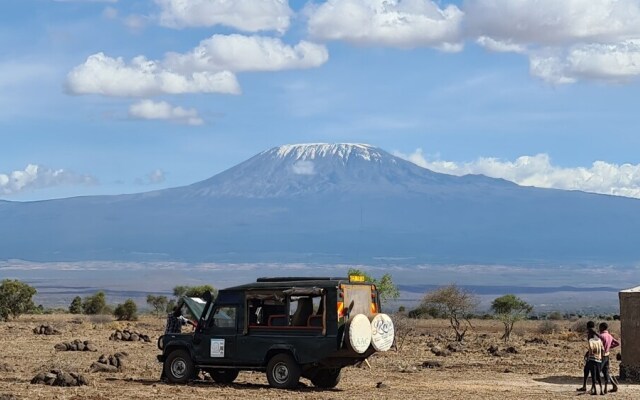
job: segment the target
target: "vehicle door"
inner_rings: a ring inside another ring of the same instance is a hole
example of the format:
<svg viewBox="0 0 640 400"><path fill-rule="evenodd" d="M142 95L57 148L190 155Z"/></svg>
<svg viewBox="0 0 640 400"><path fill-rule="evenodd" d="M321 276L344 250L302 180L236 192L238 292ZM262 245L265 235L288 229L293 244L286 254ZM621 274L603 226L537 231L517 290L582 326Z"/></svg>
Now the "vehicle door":
<svg viewBox="0 0 640 400"><path fill-rule="evenodd" d="M194 347L196 355L196 363L202 365L231 365L235 364L236 349L237 343L237 331L239 311L237 305L214 305L211 317L206 320L206 326L195 334L194 341Z"/></svg>

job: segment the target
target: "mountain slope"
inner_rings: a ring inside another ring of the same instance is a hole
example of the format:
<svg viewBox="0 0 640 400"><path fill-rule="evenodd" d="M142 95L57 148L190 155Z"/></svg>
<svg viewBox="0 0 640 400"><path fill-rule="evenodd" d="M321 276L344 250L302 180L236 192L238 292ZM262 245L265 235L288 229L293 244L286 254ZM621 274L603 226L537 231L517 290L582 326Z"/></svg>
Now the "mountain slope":
<svg viewBox="0 0 640 400"><path fill-rule="evenodd" d="M522 187L506 181L479 176L458 177L435 173L393 156L375 147L357 144L309 144L282 146L265 151L242 163L209 179L188 186L133 195L84 197L27 203L0 202L0 259L55 260L167 260L244 262L261 261L346 262L377 263L393 257L397 262L418 263L452 262L527 263L632 263L640 260L635 231L640 222L640 200L576 192Z"/></svg>

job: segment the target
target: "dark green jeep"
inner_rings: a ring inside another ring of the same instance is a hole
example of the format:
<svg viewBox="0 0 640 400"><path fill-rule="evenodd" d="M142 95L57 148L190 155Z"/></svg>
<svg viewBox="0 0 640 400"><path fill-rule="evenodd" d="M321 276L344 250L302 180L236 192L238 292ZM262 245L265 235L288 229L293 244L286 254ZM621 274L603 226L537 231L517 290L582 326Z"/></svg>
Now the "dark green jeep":
<svg viewBox="0 0 640 400"><path fill-rule="evenodd" d="M279 388L295 388L301 376L309 379L316 387L333 388L339 383L342 368L361 362L377 351L386 351L392 346L394 339L393 324L387 315L380 313L380 301L376 286L358 277L346 278L259 278L257 282L221 290L215 300L207 293L197 327L193 333L167 334L159 338L159 348L164 352L157 358L164 363L163 374L170 383L185 383L195 378L200 370L208 372L216 382L231 383L241 370L265 371L270 385Z"/></svg>

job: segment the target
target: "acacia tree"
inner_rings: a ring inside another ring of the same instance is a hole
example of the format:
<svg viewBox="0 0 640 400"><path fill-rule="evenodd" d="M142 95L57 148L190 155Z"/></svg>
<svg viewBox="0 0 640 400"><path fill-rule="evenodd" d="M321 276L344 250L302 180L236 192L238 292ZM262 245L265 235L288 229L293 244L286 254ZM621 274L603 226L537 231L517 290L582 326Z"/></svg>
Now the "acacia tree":
<svg viewBox="0 0 640 400"><path fill-rule="evenodd" d="M154 309L156 316L160 316L161 313L164 312L167 307L168 301L168 297L160 295L159 296L151 295L151 294L147 296L146 302Z"/></svg>
<svg viewBox="0 0 640 400"><path fill-rule="evenodd" d="M456 335L456 341L463 341L468 328L473 328L468 316L473 313L478 303L476 297L471 293L460 288L453 284L447 286L441 287L425 294L421 306L426 309L433 309L449 320L450 324Z"/></svg>
<svg viewBox="0 0 640 400"><path fill-rule="evenodd" d="M348 271L348 275L359 275L364 276L365 280L375 284L379 293L380 299L383 304L390 300L395 300L399 298L399 289L393 282L391 274L387 273L385 274L379 279L374 278L365 272L359 269L351 268Z"/></svg>
<svg viewBox="0 0 640 400"><path fill-rule="evenodd" d="M173 294L178 298L182 297L182 296L202 298L205 292L210 291L215 299L217 293L217 289L210 285L203 285L199 286L177 286L173 288Z"/></svg>
<svg viewBox="0 0 640 400"><path fill-rule="evenodd" d="M492 302L491 307L496 316L504 325L504 333L501 339L502 339L506 342L510 340L515 323L525 318L533 309L533 307L518 297L512 294L508 294L497 298Z"/></svg>
<svg viewBox="0 0 640 400"><path fill-rule="evenodd" d="M35 309L35 305L32 300L32 297L37 293L36 289L27 284L17 280L4 279L0 284L0 320L6 321L11 317L16 318L23 314Z"/></svg>

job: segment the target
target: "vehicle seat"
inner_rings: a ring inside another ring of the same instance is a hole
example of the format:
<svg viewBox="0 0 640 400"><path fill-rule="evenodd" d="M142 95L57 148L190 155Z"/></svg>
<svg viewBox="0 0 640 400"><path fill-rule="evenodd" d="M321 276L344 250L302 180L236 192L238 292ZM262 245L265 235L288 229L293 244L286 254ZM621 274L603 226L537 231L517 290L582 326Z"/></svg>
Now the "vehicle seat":
<svg viewBox="0 0 640 400"><path fill-rule="evenodd" d="M309 318L313 313L313 303L311 298L303 298L298 299L298 306L295 312L292 316L292 326L306 326Z"/></svg>
<svg viewBox="0 0 640 400"><path fill-rule="evenodd" d="M268 326L287 326L287 316L283 314L281 315L270 315L268 319Z"/></svg>

